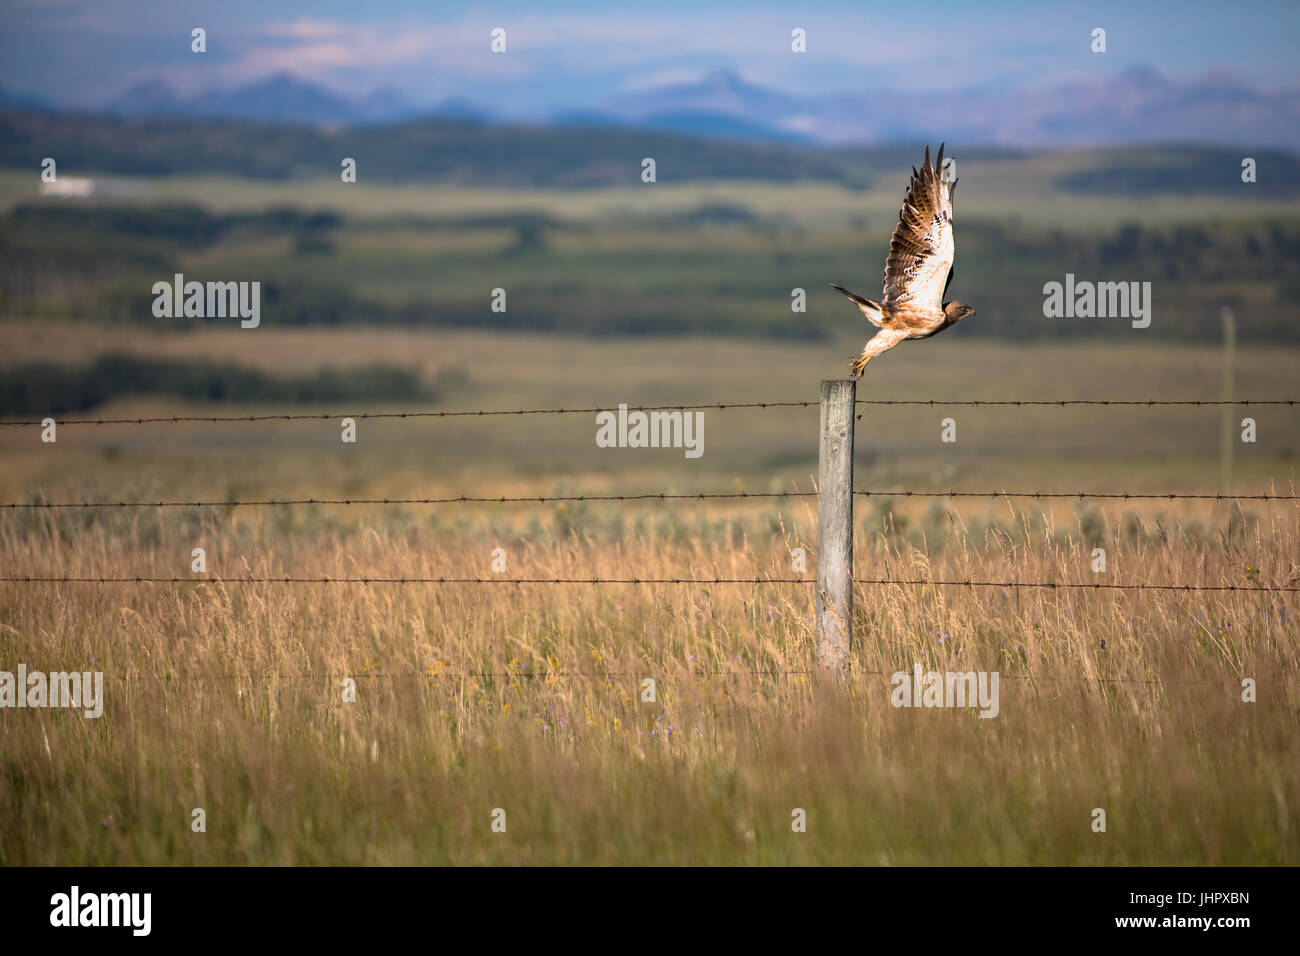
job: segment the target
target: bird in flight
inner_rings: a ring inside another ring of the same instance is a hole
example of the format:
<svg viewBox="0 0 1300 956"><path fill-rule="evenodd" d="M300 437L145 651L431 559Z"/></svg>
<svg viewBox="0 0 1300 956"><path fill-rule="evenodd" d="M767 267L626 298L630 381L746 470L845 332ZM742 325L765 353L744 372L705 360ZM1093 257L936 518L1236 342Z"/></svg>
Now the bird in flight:
<svg viewBox="0 0 1300 956"><path fill-rule="evenodd" d="M831 287L854 301L865 318L880 329L865 345L860 356L854 359L850 367L854 378L861 377L868 361L903 341L931 337L975 312L971 305L958 301L942 301L952 280L955 249L951 199L957 180L945 181L942 172L944 147L942 143L934 166L927 145L922 169L913 168L911 181L892 236L884 271L883 301L879 302L864 298L834 283Z"/></svg>

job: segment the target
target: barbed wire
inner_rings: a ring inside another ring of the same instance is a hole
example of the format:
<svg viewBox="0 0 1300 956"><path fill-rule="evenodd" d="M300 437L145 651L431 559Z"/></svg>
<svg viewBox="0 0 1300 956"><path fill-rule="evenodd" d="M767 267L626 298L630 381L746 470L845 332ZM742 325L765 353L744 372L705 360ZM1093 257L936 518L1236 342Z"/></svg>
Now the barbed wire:
<svg viewBox="0 0 1300 956"><path fill-rule="evenodd" d="M1239 500L1300 500L1300 495L1290 494L1247 494L1145 493L1113 492L1106 493L1090 492L1018 492L996 491L985 492L935 491L917 491L904 489L880 491L858 490L853 493L858 496L873 497L982 498L1070 499L1141 500L1214 500L1218 501Z"/></svg>
<svg viewBox="0 0 1300 956"><path fill-rule="evenodd" d="M620 406L608 407L551 408L535 409L390 412L336 413L296 413L213 416L163 416L107 419L55 419L58 424L98 425L121 424L208 423L306 420L369 419L402 419L542 415L551 414L593 414L607 411L618 413ZM820 405L817 401L788 402L713 403L673 405L626 406L625 411L677 411L711 409L719 410L749 408L806 407ZM42 421L27 420L21 421L0 422L0 425L25 426L39 426Z"/></svg>
<svg viewBox="0 0 1300 956"><path fill-rule="evenodd" d="M606 679L616 677L642 679L652 675L644 671L463 671L444 667L435 672L404 670L400 671L380 670L372 672L342 673L310 672L285 672L161 675L157 674L105 675L105 680L126 681L175 681L179 682L263 680L340 681L346 678L380 680L391 678L521 679L525 680L582 677ZM1176 681L1151 678L1057 677L1023 674L1008 674L999 672L999 680L1028 680L1047 683L1079 682L1203 687L1230 686L1213 681ZM824 670L810 669L757 669L689 670L688 677L766 677L811 676L823 674ZM863 676L892 676L898 672L872 671L856 671Z"/></svg>
<svg viewBox="0 0 1300 956"><path fill-rule="evenodd" d="M819 401L785 401L779 402L704 403L691 404L497 410L493 409L441 411L331 413L286 413L243 415L186 415L109 418L63 418L48 415L59 425L119 425L246 422L353 419L357 420L439 418L565 414L594 414L604 412L716 410L741 409L759 409L819 406ZM968 407L1075 406L1206 406L1295 406L1300 400L1108 400L1086 399L1046 400L907 400L857 399L855 404L869 406L964 406ZM43 420L0 421L0 427L42 427Z"/></svg>
<svg viewBox="0 0 1300 956"><path fill-rule="evenodd" d="M272 507L310 505L350 506L365 505L392 505L542 503L794 498L818 497L815 491L781 491L775 492L683 493L649 493L626 495L566 495L403 497L366 498L290 498L276 499L73 502L0 502L0 509L74 509L206 507ZM1138 493L962 491L919 491L902 489L898 490L858 490L853 493L861 497L904 498L1001 498L1097 500L1148 500L1279 501L1300 500L1300 494L1226 494Z"/></svg>
<svg viewBox="0 0 1300 956"><path fill-rule="evenodd" d="M1293 406L1300 403L1296 400L1113 400L1080 399L1070 400L882 400L858 399L854 404L884 406L1001 406L1143 406L1147 407L1166 406L1229 406L1274 405Z"/></svg>
<svg viewBox="0 0 1300 956"><path fill-rule="evenodd" d="M637 585L816 584L816 579L803 577L705 578L658 578L544 577L533 578L475 577L247 576L243 577L73 576L10 576L0 576L0 583L137 584L327 584L472 585L579 584L602 585L622 584ZM1155 590L1179 592L1300 592L1300 586L1284 585L1258 586L1138 583L1039 582L917 579L854 578L852 584L876 586L948 586L978 588L1019 588L1109 590Z"/></svg>

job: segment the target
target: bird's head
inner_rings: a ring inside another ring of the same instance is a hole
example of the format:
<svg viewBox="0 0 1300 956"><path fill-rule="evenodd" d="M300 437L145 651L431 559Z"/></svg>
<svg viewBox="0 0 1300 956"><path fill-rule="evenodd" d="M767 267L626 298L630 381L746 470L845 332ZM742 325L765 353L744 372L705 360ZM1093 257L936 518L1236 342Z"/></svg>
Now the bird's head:
<svg viewBox="0 0 1300 956"><path fill-rule="evenodd" d="M945 316L949 322L955 322L965 317L975 314L975 310L969 305L963 302L953 300L944 305L944 312Z"/></svg>

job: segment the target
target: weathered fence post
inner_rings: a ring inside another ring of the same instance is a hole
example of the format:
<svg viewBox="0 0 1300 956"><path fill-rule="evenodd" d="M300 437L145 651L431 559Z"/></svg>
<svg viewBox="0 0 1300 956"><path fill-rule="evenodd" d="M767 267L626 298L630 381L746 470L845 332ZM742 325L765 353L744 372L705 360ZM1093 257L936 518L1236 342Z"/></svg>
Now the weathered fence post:
<svg viewBox="0 0 1300 956"><path fill-rule="evenodd" d="M1224 333L1224 373L1223 398L1225 403L1222 413L1221 452L1221 491L1226 494L1231 494L1233 479L1233 463L1235 443L1235 410L1232 404L1235 400L1235 377L1236 339L1235 320L1232 310L1225 306L1220 310Z"/></svg>
<svg viewBox="0 0 1300 956"><path fill-rule="evenodd" d="M821 386L818 502L818 553L816 606L817 648L819 663L839 674L847 665L850 642L852 615L853 511L853 461L856 382L852 380L823 380Z"/></svg>

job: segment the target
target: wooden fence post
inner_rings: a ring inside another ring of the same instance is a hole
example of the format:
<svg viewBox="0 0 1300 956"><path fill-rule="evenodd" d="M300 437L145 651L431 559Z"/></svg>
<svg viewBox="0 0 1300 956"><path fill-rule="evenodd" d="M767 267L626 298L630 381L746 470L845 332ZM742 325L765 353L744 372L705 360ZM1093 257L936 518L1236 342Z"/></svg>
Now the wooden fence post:
<svg viewBox="0 0 1300 956"><path fill-rule="evenodd" d="M1231 494L1233 480L1233 463L1236 432L1234 408L1231 403L1235 401L1235 374L1236 340L1235 320L1232 310L1225 306L1220 310L1224 333L1224 373L1223 396L1225 403L1222 411L1221 454L1221 491L1225 494Z"/></svg>
<svg viewBox="0 0 1300 956"><path fill-rule="evenodd" d="M816 634L819 664L841 675L847 665L852 625L853 505L853 458L856 382L852 380L824 380L821 385L818 502L818 521L819 529L817 559Z"/></svg>

